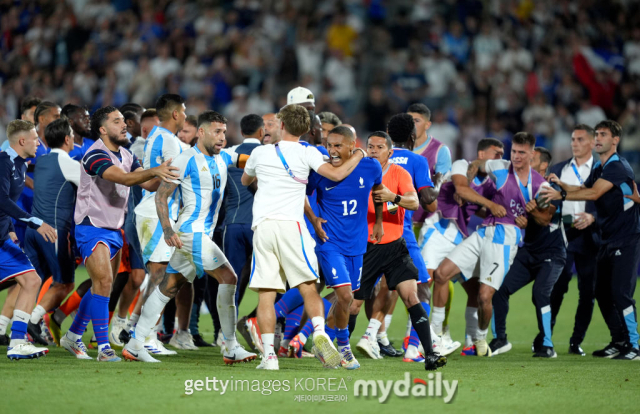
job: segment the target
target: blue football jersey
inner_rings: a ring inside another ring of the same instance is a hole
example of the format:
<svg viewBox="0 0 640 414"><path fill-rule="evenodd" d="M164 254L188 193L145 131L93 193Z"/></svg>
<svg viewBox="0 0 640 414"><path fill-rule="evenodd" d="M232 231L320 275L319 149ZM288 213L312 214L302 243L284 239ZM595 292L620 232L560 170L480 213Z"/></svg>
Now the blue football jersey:
<svg viewBox="0 0 640 414"><path fill-rule="evenodd" d="M347 256L354 256L364 254L366 250L368 238L368 229L367 216L369 199L372 187L382 183L382 172L380 164L376 159L364 158L346 179L337 183L326 178L314 172L310 175L307 190L307 195L316 191L318 207L318 216L328 221L322 225L329 239L324 243L316 237L317 251L337 251Z"/></svg>
<svg viewBox="0 0 640 414"><path fill-rule="evenodd" d="M427 187L433 187L433 183L431 179L428 161L425 157L418 155L407 149L401 148L394 148L393 156L388 161L402 167L409 172L413 180L413 184L419 194L420 190ZM404 226L406 235L407 231L412 232L412 218L415 211L405 210Z"/></svg>
<svg viewBox="0 0 640 414"><path fill-rule="evenodd" d="M319 213L316 196L315 192L308 194L308 200L312 209L317 217ZM309 232L312 237L315 238L315 230L311 224L305 216L304 218ZM322 146L315 146L316 149L326 157L326 159L329 159L329 154L326 148ZM299 141L300 144L306 147L313 146L305 141Z"/></svg>

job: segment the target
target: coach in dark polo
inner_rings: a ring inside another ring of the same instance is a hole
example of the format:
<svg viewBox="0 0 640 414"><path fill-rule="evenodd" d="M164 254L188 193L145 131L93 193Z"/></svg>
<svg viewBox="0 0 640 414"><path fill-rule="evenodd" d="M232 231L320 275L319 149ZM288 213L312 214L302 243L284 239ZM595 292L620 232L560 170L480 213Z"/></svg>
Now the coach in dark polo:
<svg viewBox="0 0 640 414"><path fill-rule="evenodd" d="M585 337L587 329L591 320L595 302L596 264L596 258L598 250L598 232L595 220L597 216L595 205L593 201L564 201L562 209L564 227L568 243L566 263L564 269L556 283L551 295L551 322L552 330L573 274L573 267L575 263L578 283L579 298L573 333L569 341L569 354L585 355L580 346ZM595 164L593 153L595 143L594 136L594 131L592 127L582 124L575 127L572 133L571 140L572 158L556 164L550 168L550 173L556 174L564 183L579 186L585 183L593 169Z"/></svg>

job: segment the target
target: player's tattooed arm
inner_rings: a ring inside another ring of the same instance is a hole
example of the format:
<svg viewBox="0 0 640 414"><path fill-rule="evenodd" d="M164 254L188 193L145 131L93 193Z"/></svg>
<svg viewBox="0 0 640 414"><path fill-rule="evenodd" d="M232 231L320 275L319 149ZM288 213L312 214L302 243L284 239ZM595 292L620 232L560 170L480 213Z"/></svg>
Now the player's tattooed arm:
<svg viewBox="0 0 640 414"><path fill-rule="evenodd" d="M375 244L379 243L384 235L383 222L383 203L374 202L374 207L376 219L372 230L371 239L372 243ZM373 190L378 190L382 189L383 185L379 184L375 186L374 185Z"/></svg>
<svg viewBox="0 0 640 414"><path fill-rule="evenodd" d="M476 160L468 164L467 178L470 183L475 177L479 173L477 172L486 173L485 164L486 166L486 160Z"/></svg>
<svg viewBox="0 0 640 414"><path fill-rule="evenodd" d="M174 232L169 218L168 199L174 191L178 184L166 182L162 182L155 195L156 209L159 220L163 230L165 241L169 246L180 248L182 247L182 243L178 235Z"/></svg>
<svg viewBox="0 0 640 414"><path fill-rule="evenodd" d="M456 190L456 193L463 199L487 208L495 218L503 218L506 214L506 209L502 206L495 203L479 194L469 186L468 176L466 177L460 174L452 175L452 181Z"/></svg>

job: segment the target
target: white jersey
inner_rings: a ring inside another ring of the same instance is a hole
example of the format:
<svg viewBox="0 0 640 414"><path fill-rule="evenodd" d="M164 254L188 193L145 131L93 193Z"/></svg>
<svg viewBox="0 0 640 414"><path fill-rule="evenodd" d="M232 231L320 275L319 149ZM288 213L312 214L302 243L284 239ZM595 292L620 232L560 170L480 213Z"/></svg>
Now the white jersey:
<svg viewBox="0 0 640 414"><path fill-rule="evenodd" d="M180 178L173 183L179 184L178 189L183 206L180 210L176 224L174 228L177 232L188 233L205 233L212 238L217 221L219 211L222 201L228 175L227 168L237 162L238 157L223 151L219 154L210 157L203 154L196 146L185 151L176 158L172 165L179 168Z"/></svg>
<svg viewBox="0 0 640 414"><path fill-rule="evenodd" d="M172 166L182 151L179 139L170 131L165 128L155 125L146 140L144 148L143 168L148 169L157 167L167 160L172 159ZM143 190L143 198L134 210L137 215L150 218L157 218L157 214L155 200L155 192ZM168 198L169 216L172 220L176 220L179 207L179 193L176 191Z"/></svg>
<svg viewBox="0 0 640 414"><path fill-rule="evenodd" d="M258 189L255 195L253 207L253 217L252 230L266 219L282 220L304 222L304 206L306 195L306 184L300 182L291 177L285 167L283 161L278 155L275 145L269 144L254 149L245 167L245 173L250 176L258 178ZM313 146L304 146L296 142L280 141L279 146L285 161L296 178L307 181L311 168L316 171L324 164L323 154Z"/></svg>

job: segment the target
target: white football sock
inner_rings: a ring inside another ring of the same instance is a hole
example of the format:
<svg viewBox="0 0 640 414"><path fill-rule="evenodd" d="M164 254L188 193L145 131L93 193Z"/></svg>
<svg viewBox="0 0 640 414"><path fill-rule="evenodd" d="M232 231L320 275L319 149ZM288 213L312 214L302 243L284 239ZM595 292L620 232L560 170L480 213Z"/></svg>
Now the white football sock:
<svg viewBox="0 0 640 414"><path fill-rule="evenodd" d="M316 317L310 318L314 329L314 333L318 332L319 333L325 333L325 319L322 317Z"/></svg>
<svg viewBox="0 0 640 414"><path fill-rule="evenodd" d="M149 336L166 304L169 302L170 298L161 293L158 287L156 287L147 300L144 306L133 335L129 343L134 350L140 350L144 345L145 338Z"/></svg>
<svg viewBox="0 0 640 414"><path fill-rule="evenodd" d="M46 311L41 305L37 305L35 309L33 311L30 318L30 322L33 324L38 324L46 312Z"/></svg>
<svg viewBox="0 0 640 414"><path fill-rule="evenodd" d="M445 307L437 307L433 306L432 309L431 322L431 326L437 335L442 335L443 329L443 325L445 317Z"/></svg>
<svg viewBox="0 0 640 414"><path fill-rule="evenodd" d="M301 344L304 346L304 344L306 344L308 338L304 334L300 333L299 335L298 333L298 338Z"/></svg>
<svg viewBox="0 0 640 414"><path fill-rule="evenodd" d="M420 353L419 352L418 348L414 345L408 345L408 346L405 352L404 358L413 359L418 357Z"/></svg>
<svg viewBox="0 0 640 414"><path fill-rule="evenodd" d="M385 314L384 321L385 327L384 332L388 331L389 328L391 324L393 316L393 314L387 314L386 316Z"/></svg>
<svg viewBox="0 0 640 414"><path fill-rule="evenodd" d="M381 332L377 334L377 340L385 346L388 346L390 343L387 334L386 330L385 332Z"/></svg>
<svg viewBox="0 0 640 414"><path fill-rule="evenodd" d="M280 343L280 347L283 348L287 349L290 342L290 340L288 340L282 339Z"/></svg>
<svg viewBox="0 0 640 414"><path fill-rule="evenodd" d="M472 346L472 339L474 335L478 328L478 319L477 308L473 307L466 307L465 314L466 327L465 332L465 347L468 347Z"/></svg>
<svg viewBox="0 0 640 414"><path fill-rule="evenodd" d="M236 347L236 330L237 316L235 302L236 284L220 284L218 289L217 300L217 306L221 327L224 337L226 350L230 350Z"/></svg>
<svg viewBox="0 0 640 414"><path fill-rule="evenodd" d="M405 333L405 337L406 337L410 336L412 325L412 323L410 317L409 317L407 321L407 324Z"/></svg>
<svg viewBox="0 0 640 414"><path fill-rule="evenodd" d="M13 313L12 323L15 323L16 321L23 322L26 324L28 323L30 316L29 314L23 311L19 310L14 310ZM15 338L17 339L12 339L11 338L9 347L14 347L18 345L19 344L24 343L26 342L26 338Z"/></svg>
<svg viewBox="0 0 640 414"><path fill-rule="evenodd" d="M265 356L274 355L276 355L274 348L274 342L275 338L273 337L276 336L272 333L270 334L262 334L261 336L263 345L264 353ZM222 286L224 285L219 285Z"/></svg>
<svg viewBox="0 0 640 414"><path fill-rule="evenodd" d="M11 319L3 315L0 315L0 335L5 335L9 324L11 320Z"/></svg>
<svg viewBox="0 0 640 414"><path fill-rule="evenodd" d="M372 318L369 322L369 324L366 330L365 334L369 339L370 341L374 341L376 338L379 329L381 325L381 322L376 319Z"/></svg>
<svg viewBox="0 0 640 414"><path fill-rule="evenodd" d="M136 314L132 314L127 324L127 331L129 331L135 326L139 319L140 315Z"/></svg>
<svg viewBox="0 0 640 414"><path fill-rule="evenodd" d="M115 318L118 323L122 324L126 323L126 316L125 318L121 318L118 314L114 315Z"/></svg>
<svg viewBox="0 0 640 414"><path fill-rule="evenodd" d="M66 335L72 342L76 342L76 341L81 339L82 337L82 335L80 334L76 334L68 330L66 334Z"/></svg>
<svg viewBox="0 0 640 414"><path fill-rule="evenodd" d="M488 329L484 329L484 330L478 328L475 335L474 340L478 341L482 340L486 340Z"/></svg>

